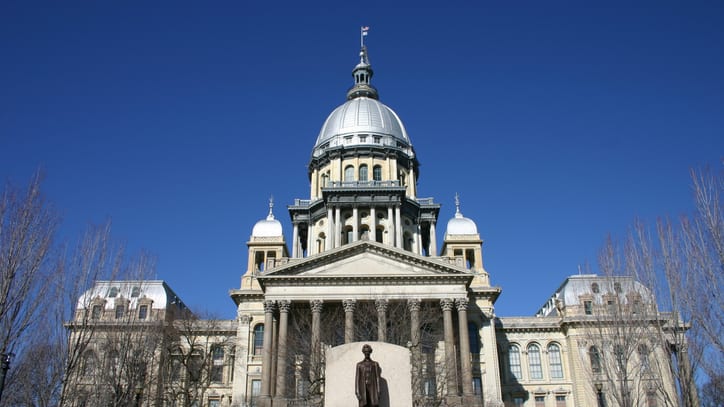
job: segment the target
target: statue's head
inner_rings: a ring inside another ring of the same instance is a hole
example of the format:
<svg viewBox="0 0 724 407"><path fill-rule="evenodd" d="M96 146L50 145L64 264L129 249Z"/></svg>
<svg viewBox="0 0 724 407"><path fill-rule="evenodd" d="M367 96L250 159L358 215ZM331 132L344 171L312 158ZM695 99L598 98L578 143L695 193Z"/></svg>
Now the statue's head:
<svg viewBox="0 0 724 407"><path fill-rule="evenodd" d="M372 352L372 349L370 345L368 344L364 344L362 348L362 352L365 356L369 356Z"/></svg>

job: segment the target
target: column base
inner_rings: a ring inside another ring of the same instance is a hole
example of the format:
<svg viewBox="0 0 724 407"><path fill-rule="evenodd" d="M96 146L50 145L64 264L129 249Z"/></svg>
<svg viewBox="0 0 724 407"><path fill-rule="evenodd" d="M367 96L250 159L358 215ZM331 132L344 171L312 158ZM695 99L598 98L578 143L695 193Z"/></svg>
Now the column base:
<svg viewBox="0 0 724 407"><path fill-rule="evenodd" d="M272 407L272 400L271 396L258 396L257 400L256 401L256 405L259 407Z"/></svg>

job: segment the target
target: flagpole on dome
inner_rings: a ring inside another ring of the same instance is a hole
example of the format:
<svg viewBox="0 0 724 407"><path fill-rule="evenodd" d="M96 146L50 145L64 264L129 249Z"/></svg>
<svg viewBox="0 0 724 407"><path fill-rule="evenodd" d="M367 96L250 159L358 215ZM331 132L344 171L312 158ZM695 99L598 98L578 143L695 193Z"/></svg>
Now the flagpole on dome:
<svg viewBox="0 0 724 407"><path fill-rule="evenodd" d="M364 37L368 36L369 26L362 26L360 32L360 44L361 48L364 48Z"/></svg>

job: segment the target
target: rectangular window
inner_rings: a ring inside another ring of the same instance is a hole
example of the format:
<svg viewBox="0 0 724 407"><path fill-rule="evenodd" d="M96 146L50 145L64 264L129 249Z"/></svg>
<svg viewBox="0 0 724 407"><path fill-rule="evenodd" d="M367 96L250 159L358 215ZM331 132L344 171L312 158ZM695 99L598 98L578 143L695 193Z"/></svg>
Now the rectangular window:
<svg viewBox="0 0 724 407"><path fill-rule="evenodd" d="M255 407L258 406L258 402L257 402L260 395L261 385L261 380L252 380L251 383L252 388L251 389L251 406Z"/></svg>
<svg viewBox="0 0 724 407"><path fill-rule="evenodd" d="M584 301L584 311L585 315L592 315L592 301Z"/></svg>
<svg viewBox="0 0 724 407"><path fill-rule="evenodd" d="M522 407L524 404L524 398L522 397L514 397L513 400L513 405L516 407Z"/></svg>
<svg viewBox="0 0 724 407"><path fill-rule="evenodd" d="M100 305L93 305L92 308L92 313L91 318L95 320L100 319L102 311L102 306Z"/></svg>
<svg viewBox="0 0 724 407"><path fill-rule="evenodd" d="M545 396L535 396L535 407L545 407Z"/></svg>
<svg viewBox="0 0 724 407"><path fill-rule="evenodd" d="M139 308L138 319L141 320L145 320L147 317L148 309L148 305L141 305Z"/></svg>
<svg viewBox="0 0 724 407"><path fill-rule="evenodd" d="M476 395L482 395L482 382L480 377L473 377L473 393Z"/></svg>
<svg viewBox="0 0 724 407"><path fill-rule="evenodd" d="M220 400L218 399L210 399L208 405L208 407L220 407Z"/></svg>
<svg viewBox="0 0 724 407"><path fill-rule="evenodd" d="M115 319L119 319L123 318L125 311L125 307L123 306L116 306L115 311Z"/></svg>
<svg viewBox="0 0 724 407"><path fill-rule="evenodd" d="M566 397L563 395L557 395L556 398L556 407L566 407Z"/></svg>

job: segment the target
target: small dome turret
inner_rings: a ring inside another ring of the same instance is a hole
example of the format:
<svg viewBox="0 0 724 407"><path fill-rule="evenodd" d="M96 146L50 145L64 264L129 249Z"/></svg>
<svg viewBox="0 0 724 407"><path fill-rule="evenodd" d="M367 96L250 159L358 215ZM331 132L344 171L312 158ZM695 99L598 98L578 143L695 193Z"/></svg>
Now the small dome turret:
<svg viewBox="0 0 724 407"><path fill-rule="evenodd" d="M460 204L459 197L456 195L455 201L456 205L456 212L454 217L448 221L446 231L446 235L477 235L478 233L477 227L474 221L468 218L465 218L460 211Z"/></svg>
<svg viewBox="0 0 724 407"><path fill-rule="evenodd" d="M252 237L279 237L283 235L282 224L277 220L276 220L273 214L273 198L271 198L269 202L269 213L266 218L259 221L254 225L252 232Z"/></svg>

